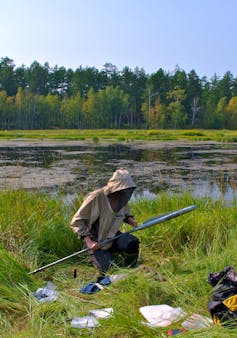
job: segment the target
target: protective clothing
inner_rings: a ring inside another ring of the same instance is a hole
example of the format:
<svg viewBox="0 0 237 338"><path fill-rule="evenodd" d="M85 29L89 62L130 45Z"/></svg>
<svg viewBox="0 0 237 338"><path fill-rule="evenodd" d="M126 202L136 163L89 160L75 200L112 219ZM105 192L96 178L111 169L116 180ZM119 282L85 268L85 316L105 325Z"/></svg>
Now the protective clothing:
<svg viewBox="0 0 237 338"><path fill-rule="evenodd" d="M116 170L108 182L107 185L88 194L80 207L73 217L71 222L71 226L74 232L82 239L87 236L93 241L98 243L113 237L118 234L120 226L122 222L129 223L130 212L130 208L128 203L136 186L130 174L126 169L121 168ZM122 255L126 266L135 264L138 258L139 246L139 242L137 238L130 234L124 234L119 239L112 241L98 250L88 252L93 264L100 272L103 275L110 267L115 258L114 253L118 253Z"/></svg>
<svg viewBox="0 0 237 338"><path fill-rule="evenodd" d="M71 226L74 232L80 237L90 236L94 240L99 242L106 239L114 237L123 221L125 221L130 214L130 208L126 200L124 205L117 213L112 209L107 195L120 191L123 191L127 189L135 189L136 187L129 172L125 169L117 169L105 187L102 188L88 194L83 202L81 206L73 217L71 222ZM102 249L106 249L112 246L112 243L110 243Z"/></svg>

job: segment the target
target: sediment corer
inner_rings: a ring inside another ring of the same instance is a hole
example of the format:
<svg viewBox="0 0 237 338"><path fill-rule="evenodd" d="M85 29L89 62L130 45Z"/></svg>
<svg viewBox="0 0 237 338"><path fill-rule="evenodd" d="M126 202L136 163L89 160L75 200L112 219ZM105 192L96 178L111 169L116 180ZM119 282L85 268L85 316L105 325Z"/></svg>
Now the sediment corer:
<svg viewBox="0 0 237 338"><path fill-rule="evenodd" d="M143 230L152 226L169 220L177 217L186 213L190 212L196 208L196 206L192 205L179 210L175 211L159 216L154 217L146 221L139 226L134 228L133 228L125 233L121 233L111 238L109 238L99 243L99 246L102 247L113 241L118 238L125 234L128 234L133 233L140 230ZM34 274L41 271L58 264L64 261L81 254L90 250L89 248L86 248L81 250L63 258L37 269L31 272L28 273L30 274Z"/></svg>

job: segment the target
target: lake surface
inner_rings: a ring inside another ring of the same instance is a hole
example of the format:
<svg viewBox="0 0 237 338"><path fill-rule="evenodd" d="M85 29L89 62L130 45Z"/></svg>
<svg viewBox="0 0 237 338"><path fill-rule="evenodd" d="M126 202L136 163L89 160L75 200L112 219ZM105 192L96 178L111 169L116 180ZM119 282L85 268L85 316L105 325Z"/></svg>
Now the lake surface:
<svg viewBox="0 0 237 338"><path fill-rule="evenodd" d="M135 196L143 196L150 198L161 191L176 192L191 191L194 196L209 196L213 198L222 197L227 200L236 199L237 157L237 148L235 144L202 143L191 143L159 142L105 145L66 141L62 142L42 141L34 142L14 141L0 141L0 188L7 188L42 189L52 192L64 192L70 195L80 193L84 194L105 184L115 170L120 167L124 167L130 170L138 186Z"/></svg>

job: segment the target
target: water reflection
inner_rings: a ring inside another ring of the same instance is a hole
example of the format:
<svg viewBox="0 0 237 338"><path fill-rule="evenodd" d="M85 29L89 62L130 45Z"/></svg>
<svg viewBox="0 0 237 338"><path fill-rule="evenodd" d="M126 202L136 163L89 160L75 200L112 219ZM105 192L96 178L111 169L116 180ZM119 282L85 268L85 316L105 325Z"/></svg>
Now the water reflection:
<svg viewBox="0 0 237 338"><path fill-rule="evenodd" d="M118 144L106 146L98 145L70 145L66 144L58 146L13 146L0 148L0 169L1 173L0 182L1 188L14 187L12 188L22 187L26 189L46 189L50 191L55 191L59 189L67 194L86 193L105 184L115 169L119 167L125 167L131 171L138 185L135 195L142 195L147 198L151 198L161 191L178 192L191 191L194 196L209 196L213 198L223 197L228 200L236 197L237 159L237 151L235 145L203 144L176 145L172 144L132 145L124 145Z"/></svg>

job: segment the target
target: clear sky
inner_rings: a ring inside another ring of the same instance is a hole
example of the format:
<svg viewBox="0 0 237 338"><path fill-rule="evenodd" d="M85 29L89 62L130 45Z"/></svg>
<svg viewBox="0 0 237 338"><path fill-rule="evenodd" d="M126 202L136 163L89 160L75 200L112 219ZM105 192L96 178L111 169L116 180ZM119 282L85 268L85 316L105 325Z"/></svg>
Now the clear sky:
<svg viewBox="0 0 237 338"><path fill-rule="evenodd" d="M56 65L74 69L80 67L93 66L100 70L107 61L121 70L127 65L132 70L136 67L143 68L148 75L155 72L160 68L172 72L177 65L187 72L194 69L199 76L206 76L210 79L215 73L222 77L227 70L237 77L237 0L6 0L2 0L0 8L0 58L7 56L15 61L16 66L24 65L28 67L35 60L42 64L48 62L52 68Z"/></svg>

